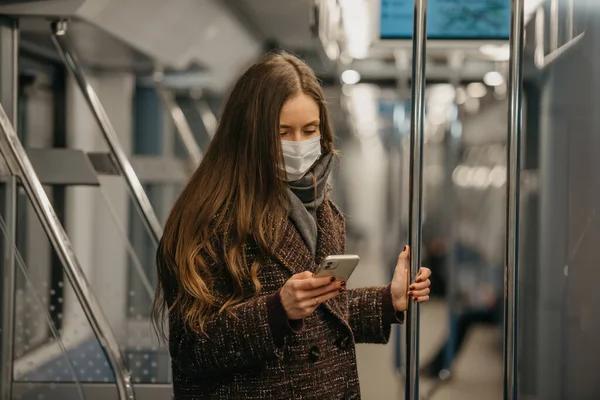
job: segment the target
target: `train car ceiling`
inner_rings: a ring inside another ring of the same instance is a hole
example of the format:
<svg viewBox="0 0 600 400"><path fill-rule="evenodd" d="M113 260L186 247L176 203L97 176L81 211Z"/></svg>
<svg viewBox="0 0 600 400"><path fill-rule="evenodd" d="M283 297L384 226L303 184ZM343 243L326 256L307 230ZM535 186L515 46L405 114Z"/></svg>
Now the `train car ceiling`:
<svg viewBox="0 0 600 400"><path fill-rule="evenodd" d="M72 45L81 55L81 60L86 66L101 69L124 69L138 71L147 71L156 65L167 70L185 70L192 66L195 73L186 75L187 80L193 79L194 85L217 91L225 91L243 67L260 55L264 44L243 26L227 6L216 0L195 1L191 0L169 0L169 8L173 11L164 13L164 0L50 0L36 2L24 1L0 6L0 14L16 15L22 18L22 34L31 51L36 51L48 56L54 54L49 37L50 33L49 20L56 18L67 18L71 20L69 38ZM207 73L198 73L199 67Z"/></svg>
<svg viewBox="0 0 600 400"><path fill-rule="evenodd" d="M396 43L396 47L374 40L368 51L368 56L362 59L347 58L338 64L327 56L324 44L317 35L315 21L320 20L312 0L297 0L290 2L278 0L170 0L168 13L164 11L164 0L48 0L44 1L17 1L0 6L0 14L21 15L22 47L31 52L59 59L49 36L49 20L57 18L70 18L69 40L84 66L94 69L134 71L147 77L144 82L152 83L151 73L158 67L163 73L163 84L173 90L197 87L219 93L227 90L242 69L269 48L284 48L306 59L326 85L339 83L341 73L346 69L358 72L361 82L377 84L383 86L395 86L399 79L409 79L410 68L401 73L398 69L398 54L402 52L410 66L410 42ZM457 49L443 46L428 46L427 77L429 83L445 82L451 79L450 60L459 52L463 58L459 79L464 83L482 80L488 71L506 72L508 42ZM527 21L531 20L540 0L528 0L527 5ZM533 24L529 24L527 41L534 40ZM533 65L526 61L525 75L530 77Z"/></svg>

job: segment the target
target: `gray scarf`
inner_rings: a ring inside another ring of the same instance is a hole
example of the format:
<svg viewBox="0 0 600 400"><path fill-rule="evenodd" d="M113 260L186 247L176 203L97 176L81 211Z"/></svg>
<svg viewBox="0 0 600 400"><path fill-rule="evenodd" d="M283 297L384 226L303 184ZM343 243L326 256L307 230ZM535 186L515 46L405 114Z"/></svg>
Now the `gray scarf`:
<svg viewBox="0 0 600 400"><path fill-rule="evenodd" d="M313 256L316 254L318 229L315 217L316 211L323 202L328 178L335 162L332 154L326 154L319 159L308 173L298 180L289 183L289 194L290 203L289 216L296 227ZM316 178L316 199L315 196L315 176Z"/></svg>

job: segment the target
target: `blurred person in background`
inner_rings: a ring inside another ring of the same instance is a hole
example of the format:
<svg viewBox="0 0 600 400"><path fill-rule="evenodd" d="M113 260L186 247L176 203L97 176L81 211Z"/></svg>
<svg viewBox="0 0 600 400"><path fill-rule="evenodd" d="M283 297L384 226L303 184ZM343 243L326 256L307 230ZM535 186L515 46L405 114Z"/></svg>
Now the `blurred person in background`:
<svg viewBox="0 0 600 400"><path fill-rule="evenodd" d="M202 162L172 209L157 253L159 283L153 306L155 325L164 336L163 320L166 313L169 324L169 347L172 360L174 393L177 400L218 398L275 399L359 399L360 391L356 362L355 343L387 343L392 324L402 323L409 301L425 302L429 299L430 269L421 268L415 282L409 285L407 265L410 250L405 246L398 258L395 274L388 286L346 290L345 282L316 277L312 274L325 256L344 254L346 239L344 216L331 200L326 182L337 156L324 95L312 70L296 57L284 54L270 54L250 67L236 83L225 106L218 129Z"/></svg>
<svg viewBox="0 0 600 400"><path fill-rule="evenodd" d="M430 298L445 298L447 290L447 274L448 238L444 231L443 223L444 219L444 214L438 211L431 213L424 218L422 226L423 260L423 264L428 266L433 274L436 278L432 283L430 290Z"/></svg>
<svg viewBox="0 0 600 400"><path fill-rule="evenodd" d="M501 316L501 309L502 299L501 294L502 276L502 269L497 267L490 268L480 253L474 247L458 242L455 248L455 270L456 276L452 283L456 285L455 294L455 300L453 312L455 320L453 325L452 338L449 337L435 354L432 360L424 366L421 371L427 377L443 377L442 371L450 369L452 362L458 355L462 349L468 334L474 326L479 324L492 325L499 323ZM445 253L441 258L441 269L446 270L448 265L449 254ZM452 356L452 360L447 358L448 350Z"/></svg>
<svg viewBox="0 0 600 400"><path fill-rule="evenodd" d="M424 264L428 266L436 277L430 288L431 291L430 296L433 298L442 298L446 296L447 290L446 272L447 246L446 240L441 236L435 236L430 239L423 239L424 243L424 255L423 260Z"/></svg>

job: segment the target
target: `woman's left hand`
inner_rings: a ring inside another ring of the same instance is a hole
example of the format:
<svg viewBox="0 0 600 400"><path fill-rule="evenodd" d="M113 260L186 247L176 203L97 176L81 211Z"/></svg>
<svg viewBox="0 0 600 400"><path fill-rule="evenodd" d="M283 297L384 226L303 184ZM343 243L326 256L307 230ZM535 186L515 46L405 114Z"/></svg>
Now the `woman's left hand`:
<svg viewBox="0 0 600 400"><path fill-rule="evenodd" d="M395 269L394 276L391 285L391 291L393 303L396 311L402 312L407 310L409 300L421 303L429 300L430 287L430 282L429 278L431 274L430 269L421 267L416 277L416 281L409 287L408 282L410 278L410 269L408 265L410 261L410 248L407 245L399 256L397 265Z"/></svg>

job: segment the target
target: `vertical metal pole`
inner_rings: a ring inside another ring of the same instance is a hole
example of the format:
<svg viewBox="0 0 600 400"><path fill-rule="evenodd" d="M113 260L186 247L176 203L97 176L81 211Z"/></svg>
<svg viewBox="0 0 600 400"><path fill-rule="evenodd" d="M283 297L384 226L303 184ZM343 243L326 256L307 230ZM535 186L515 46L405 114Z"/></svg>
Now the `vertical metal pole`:
<svg viewBox="0 0 600 400"><path fill-rule="evenodd" d="M440 373L439 378L445 380L450 377L451 369L451 365L455 355L456 338L457 334L456 328L457 312L456 290L457 284L457 251L456 230L454 226L453 220L456 210L456 194L457 189L453 181L453 172L457 167L459 160L460 135L462 134L462 127L460 122L457 118L450 121L446 139L446 158L445 162L446 168L446 194L447 198L444 202L447 209L446 216L446 230L447 254L445 267L447 275L446 291L447 295L449 322L449 332L445 356L444 368Z"/></svg>
<svg viewBox="0 0 600 400"><path fill-rule="evenodd" d="M538 69L542 69L545 65L545 11L544 7L539 7L535 13L535 39L534 62Z"/></svg>
<svg viewBox="0 0 600 400"><path fill-rule="evenodd" d="M424 123L426 52L426 34L427 0L414 0L414 7L413 48L412 69L412 103L410 167L409 242L411 255L410 262L410 282L415 281L421 262L422 203L422 174ZM419 400L418 376L419 360L419 304L409 300L407 323L407 344L406 359L407 373L405 391L405 400Z"/></svg>
<svg viewBox="0 0 600 400"><path fill-rule="evenodd" d="M551 0L550 5L550 52L553 52L557 50L559 46L559 4L558 0ZM513 6L516 4L512 1Z"/></svg>
<svg viewBox="0 0 600 400"><path fill-rule="evenodd" d="M575 35L574 28L574 0L568 0L567 10L566 33L567 35L566 40L567 42L573 39Z"/></svg>
<svg viewBox="0 0 600 400"><path fill-rule="evenodd" d="M522 107L522 88L524 33L524 0L511 0L510 62L509 81L509 114L508 147L507 218L505 288L504 338L504 400L516 400L518 396L518 348L517 344L518 332L518 274L519 214L520 183L521 163Z"/></svg>
<svg viewBox="0 0 600 400"><path fill-rule="evenodd" d="M458 165L460 154L460 142L462 134L462 126L458 116L458 107L455 94L452 113L446 132L445 145L445 164L446 168L445 183L445 192L446 224L447 256L445 265L447 273L446 289L449 315L449 332L445 356L444 369L438 378L445 379L449 378L452 361L455 355L456 331L456 285L457 255L456 230L453 223L456 205L457 189L453 181L453 172ZM461 73L464 63L464 53L456 52L449 61L451 76L450 82L456 92L460 85Z"/></svg>
<svg viewBox="0 0 600 400"><path fill-rule="evenodd" d="M3 238L2 292L2 315L0 335L2 346L0 350L1 362L0 368L1 372L0 379L0 399L10 399L12 390L14 354L14 332L15 310L16 274L15 250L13 244L16 234L17 196L18 191L17 180L16 176L9 176L5 182L5 222L7 229L7 237Z"/></svg>
<svg viewBox="0 0 600 400"><path fill-rule="evenodd" d="M129 189L135 199L136 204L149 231L151 238L157 246L163 233L162 226L155 213L151 203L134 171L132 166L120 144L116 133L96 93L81 68L76 57L70 49L65 37L67 26L66 20L53 23L53 30L52 39L63 61L76 80L98 123L120 171L127 183Z"/></svg>
<svg viewBox="0 0 600 400"><path fill-rule="evenodd" d="M5 182L5 221L7 228L7 236L3 241L4 245L2 251L3 256L1 268L2 274L2 290L1 307L2 313L0 329L0 337L1 341L0 354L0 399L12 399L12 389L14 352L14 307L16 284L15 252L12 243L16 236L17 176L11 175ZM9 120L15 127L17 122L18 86L18 44L19 34L17 21L0 15L0 104L6 108Z"/></svg>

